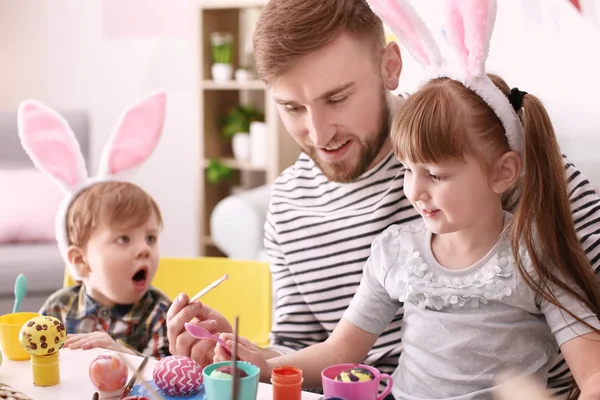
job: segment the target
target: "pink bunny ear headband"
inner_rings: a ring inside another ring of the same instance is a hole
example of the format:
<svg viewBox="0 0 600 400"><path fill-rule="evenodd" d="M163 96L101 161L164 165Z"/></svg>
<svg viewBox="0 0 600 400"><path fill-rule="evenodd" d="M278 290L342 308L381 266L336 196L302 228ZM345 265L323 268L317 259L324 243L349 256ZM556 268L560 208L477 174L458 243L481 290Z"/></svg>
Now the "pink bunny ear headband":
<svg viewBox="0 0 600 400"><path fill-rule="evenodd" d="M147 97L125 110L103 151L98 174L94 177L89 177L79 145L72 130L65 119L55 111L34 100L26 100L21 103L18 110L18 129L21 143L36 167L49 176L66 193L57 213L55 225L57 243L62 256L69 267L70 273L75 280L81 280L75 269L66 256L69 245L66 220L69 207L78 194L95 183L114 180L118 180L117 175L135 168L142 164L151 154L158 143L162 132L165 116L166 96L164 92L158 92Z"/></svg>
<svg viewBox="0 0 600 400"><path fill-rule="evenodd" d="M510 148L519 153L524 163L524 138L522 125L515 111L521 108L524 93L514 88L510 100L497 88L486 74L485 66L496 15L496 0L446 0L445 24L444 30L448 44L455 55L458 66L451 66L448 60L444 60L431 32L408 0L366 0L371 8L390 28L413 56L426 70L427 80L442 77L446 77L459 82L479 95L494 111L504 126ZM522 168L522 174L526 168Z"/></svg>

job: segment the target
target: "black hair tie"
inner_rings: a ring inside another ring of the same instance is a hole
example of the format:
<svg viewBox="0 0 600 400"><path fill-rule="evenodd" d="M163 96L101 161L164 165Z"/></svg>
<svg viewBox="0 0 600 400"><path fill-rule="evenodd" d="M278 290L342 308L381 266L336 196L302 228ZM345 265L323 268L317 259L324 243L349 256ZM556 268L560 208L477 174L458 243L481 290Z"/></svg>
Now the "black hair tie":
<svg viewBox="0 0 600 400"><path fill-rule="evenodd" d="M515 111L519 111L522 108L523 104L523 98L527 93L528 92L520 91L517 87L513 88L508 96L508 98Z"/></svg>

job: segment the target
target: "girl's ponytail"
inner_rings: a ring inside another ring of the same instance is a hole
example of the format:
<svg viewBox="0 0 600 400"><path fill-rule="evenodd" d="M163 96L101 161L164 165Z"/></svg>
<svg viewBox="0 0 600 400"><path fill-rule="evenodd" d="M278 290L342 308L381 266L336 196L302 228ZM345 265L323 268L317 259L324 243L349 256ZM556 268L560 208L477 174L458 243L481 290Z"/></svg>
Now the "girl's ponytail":
<svg viewBox="0 0 600 400"><path fill-rule="evenodd" d="M575 298L600 317L600 295L596 276L576 234L569 200L566 170L558 142L549 115L540 100L531 94L524 94L522 107L518 112L524 126L526 172L520 187L519 197L510 228L512 233L512 248L519 269L529 286L542 298L560 308L577 320L596 331L590 324L575 315L559 303L551 288L558 288ZM518 249L522 243L526 245L534 269L539 278L535 278L528 274L523 265ZM504 82L493 76L494 83L509 96L508 88ZM570 398L576 398L572 390Z"/></svg>

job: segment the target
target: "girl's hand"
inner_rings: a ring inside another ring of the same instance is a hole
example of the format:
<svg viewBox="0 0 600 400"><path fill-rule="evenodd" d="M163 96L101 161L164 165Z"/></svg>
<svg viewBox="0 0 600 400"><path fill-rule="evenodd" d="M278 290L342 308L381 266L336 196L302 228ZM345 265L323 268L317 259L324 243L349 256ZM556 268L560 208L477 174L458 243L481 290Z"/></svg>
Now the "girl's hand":
<svg viewBox="0 0 600 400"><path fill-rule="evenodd" d="M260 348L245 338L238 336L237 356L240 360L248 362L260 368L262 378L271 376L271 370ZM230 361L231 357L223 347L218 343L215 348L215 354L213 358L213 362ZM229 352L233 352L233 348L234 344L233 340L234 336L232 333L223 333L218 336L226 343Z"/></svg>
<svg viewBox="0 0 600 400"><path fill-rule="evenodd" d="M581 388L581 394L577 400L600 400L600 372L590 375Z"/></svg>
<svg viewBox="0 0 600 400"><path fill-rule="evenodd" d="M105 332L95 331L96 332L77 334L69 334L63 346L70 349L79 349L86 350L94 348L103 348L105 349L123 352L124 348L115 342L116 341Z"/></svg>

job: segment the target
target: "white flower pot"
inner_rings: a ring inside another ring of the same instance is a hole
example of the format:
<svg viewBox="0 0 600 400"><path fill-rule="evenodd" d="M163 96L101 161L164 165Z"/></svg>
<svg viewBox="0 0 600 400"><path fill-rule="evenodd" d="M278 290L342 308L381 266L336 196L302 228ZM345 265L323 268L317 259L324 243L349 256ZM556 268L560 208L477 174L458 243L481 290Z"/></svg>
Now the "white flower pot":
<svg viewBox="0 0 600 400"><path fill-rule="evenodd" d="M227 82L231 80L233 72L233 68L231 64L216 63L212 65L211 69L213 80L216 82Z"/></svg>
<svg viewBox="0 0 600 400"><path fill-rule="evenodd" d="M263 122L254 121L250 125L251 159L250 160L251 164L258 167L266 167L267 139L267 125Z"/></svg>
<svg viewBox="0 0 600 400"><path fill-rule="evenodd" d="M248 161L250 158L250 151L251 147L250 136L248 133L238 133L233 136L232 141L232 148L235 159L241 161Z"/></svg>
<svg viewBox="0 0 600 400"><path fill-rule="evenodd" d="M234 76L235 76L235 80L239 82L245 82L249 81L254 78L253 77L252 73L250 71L243 69L238 69L237 71L236 69Z"/></svg>

